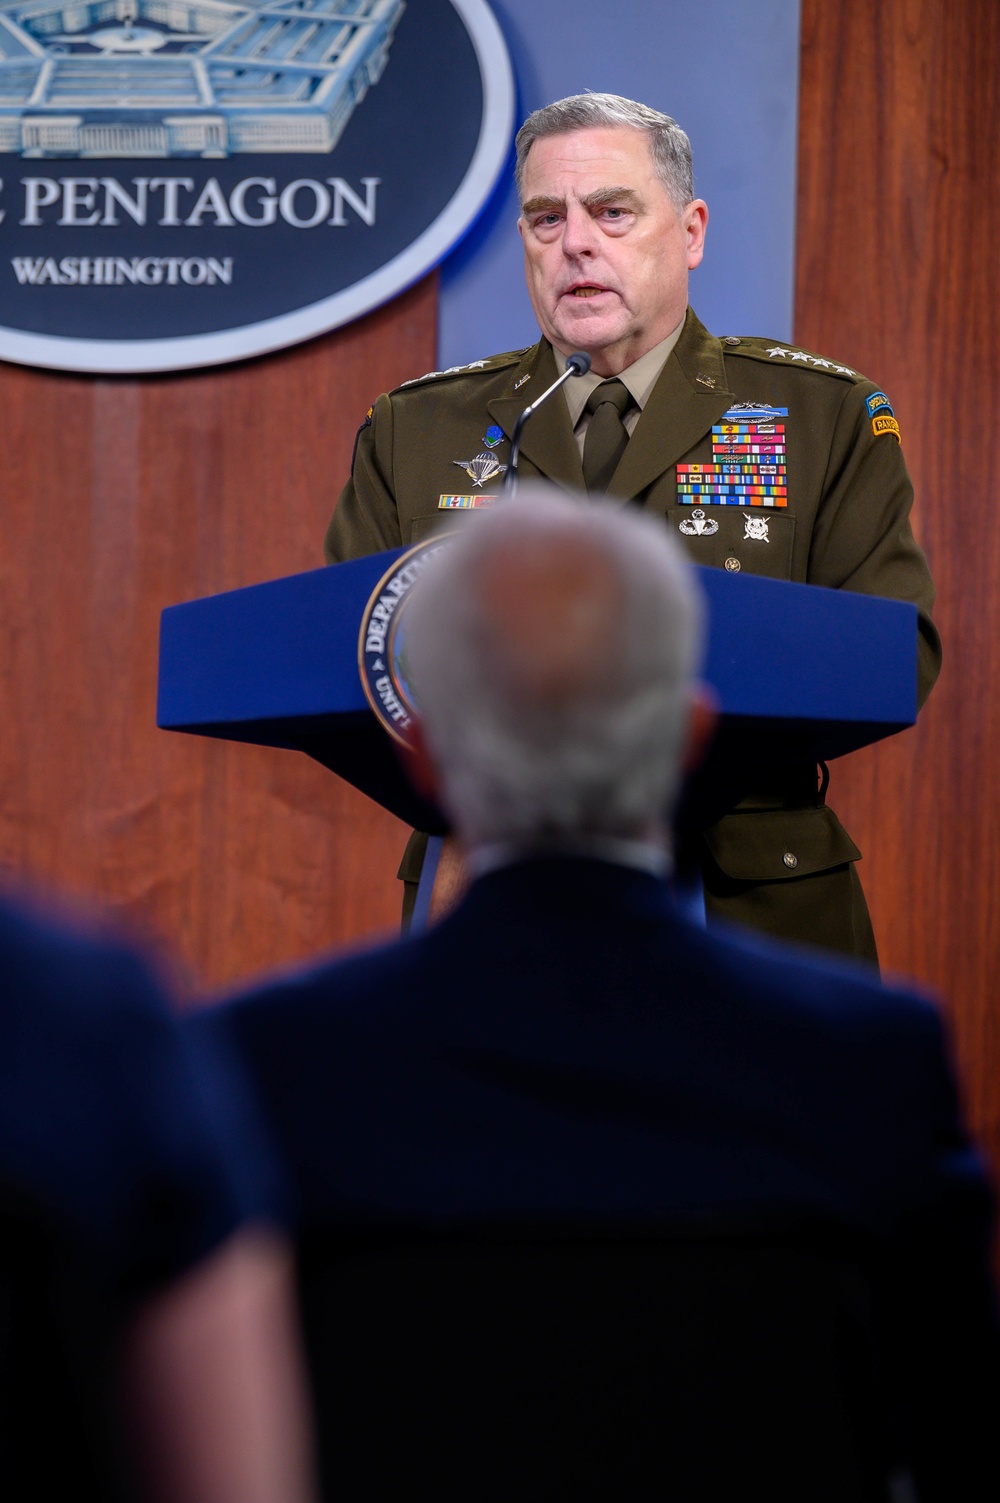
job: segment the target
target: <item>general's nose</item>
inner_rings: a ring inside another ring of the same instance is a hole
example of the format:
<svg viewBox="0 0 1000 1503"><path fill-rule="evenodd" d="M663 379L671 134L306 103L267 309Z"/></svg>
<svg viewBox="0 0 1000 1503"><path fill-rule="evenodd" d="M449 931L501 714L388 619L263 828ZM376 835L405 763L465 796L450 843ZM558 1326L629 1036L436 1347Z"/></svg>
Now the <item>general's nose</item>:
<svg viewBox="0 0 1000 1503"><path fill-rule="evenodd" d="M590 253L594 250L597 231L591 216L581 205L570 205L567 209L563 237L563 248L566 255L573 256Z"/></svg>

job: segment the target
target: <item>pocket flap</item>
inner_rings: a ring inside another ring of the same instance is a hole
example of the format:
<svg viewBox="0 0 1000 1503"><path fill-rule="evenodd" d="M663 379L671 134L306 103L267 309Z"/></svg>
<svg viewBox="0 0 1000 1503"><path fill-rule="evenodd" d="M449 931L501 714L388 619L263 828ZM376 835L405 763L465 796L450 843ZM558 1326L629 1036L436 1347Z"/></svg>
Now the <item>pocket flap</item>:
<svg viewBox="0 0 1000 1503"><path fill-rule="evenodd" d="M704 832L704 838L712 857L726 876L741 881L766 881L789 880L825 871L860 859L861 853L832 810L825 805L789 810L742 811L726 815Z"/></svg>

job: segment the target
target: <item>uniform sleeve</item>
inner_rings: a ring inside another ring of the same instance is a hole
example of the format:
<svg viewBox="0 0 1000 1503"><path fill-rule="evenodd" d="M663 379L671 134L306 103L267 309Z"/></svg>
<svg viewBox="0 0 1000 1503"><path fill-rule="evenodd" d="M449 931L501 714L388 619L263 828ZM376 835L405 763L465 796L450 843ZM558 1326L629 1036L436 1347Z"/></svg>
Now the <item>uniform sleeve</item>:
<svg viewBox="0 0 1000 1503"><path fill-rule="evenodd" d="M389 396L381 395L357 435L351 475L340 496L324 539L324 552L327 563L336 563L403 546L392 479L393 413Z"/></svg>
<svg viewBox="0 0 1000 1503"><path fill-rule="evenodd" d="M809 583L913 602L919 610L918 702L922 705L937 678L941 661L941 641L930 617L935 593L927 562L914 538L909 520L914 494L900 444L889 434L874 436L865 398L868 387L849 386L835 426L823 496L813 534L809 566Z"/></svg>

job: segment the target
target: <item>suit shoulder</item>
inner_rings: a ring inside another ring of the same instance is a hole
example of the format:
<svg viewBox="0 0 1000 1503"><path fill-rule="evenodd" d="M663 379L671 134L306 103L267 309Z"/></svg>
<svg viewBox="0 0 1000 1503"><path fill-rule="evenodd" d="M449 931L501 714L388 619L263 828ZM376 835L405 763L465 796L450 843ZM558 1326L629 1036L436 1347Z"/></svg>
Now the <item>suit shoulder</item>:
<svg viewBox="0 0 1000 1503"><path fill-rule="evenodd" d="M816 1026L822 1018L833 1032L843 1036L855 1032L861 1037L899 1030L923 1037L941 1034L941 1014L933 996L914 987L886 983L873 974L868 966L849 956L818 952L810 946L790 944L721 923L713 931L711 945L714 963L725 965L743 988L781 1007L790 1006L811 1018Z"/></svg>
<svg viewBox="0 0 1000 1503"><path fill-rule="evenodd" d="M812 371L817 371L835 378L857 384L872 384L864 375L837 361L806 351L794 346L755 336L726 336L720 339L725 356L761 361L766 364L787 368L798 367Z"/></svg>
<svg viewBox="0 0 1000 1503"><path fill-rule="evenodd" d="M219 1018L264 1025L274 1019L280 1031L299 1020L308 1025L318 1017L344 1020L356 1012L370 1019L379 1009L405 995L405 979L400 976L401 957L415 945L400 941L366 946L354 952L297 962L280 968L251 987L235 991L219 999L217 1005L202 1012Z"/></svg>
<svg viewBox="0 0 1000 1503"><path fill-rule="evenodd" d="M534 347L529 346L521 349L498 354L466 364L428 373L401 383L389 395L434 383L465 378L477 379L504 371L518 364Z"/></svg>

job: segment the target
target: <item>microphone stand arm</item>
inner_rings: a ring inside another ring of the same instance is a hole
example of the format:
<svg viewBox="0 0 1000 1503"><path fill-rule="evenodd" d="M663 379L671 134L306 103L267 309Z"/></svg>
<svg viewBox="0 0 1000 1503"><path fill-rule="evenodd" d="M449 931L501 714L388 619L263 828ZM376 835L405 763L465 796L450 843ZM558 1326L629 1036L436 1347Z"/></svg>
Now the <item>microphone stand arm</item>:
<svg viewBox="0 0 1000 1503"><path fill-rule="evenodd" d="M573 354L568 359L566 369L534 402L523 409L516 422L512 433L510 456L502 490L504 496L513 496L517 493L521 434L528 419L562 386L572 377L586 374L590 367L590 360L585 354Z"/></svg>

